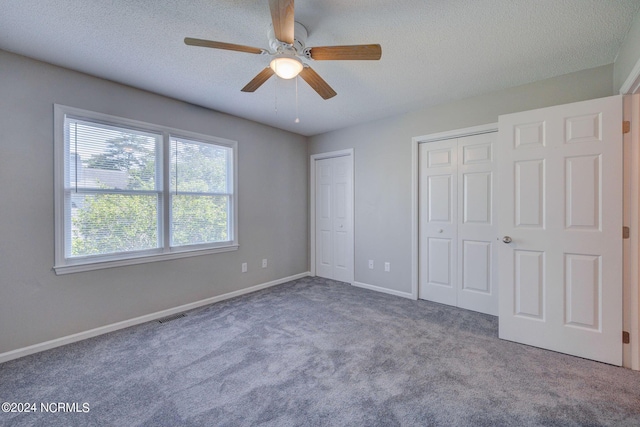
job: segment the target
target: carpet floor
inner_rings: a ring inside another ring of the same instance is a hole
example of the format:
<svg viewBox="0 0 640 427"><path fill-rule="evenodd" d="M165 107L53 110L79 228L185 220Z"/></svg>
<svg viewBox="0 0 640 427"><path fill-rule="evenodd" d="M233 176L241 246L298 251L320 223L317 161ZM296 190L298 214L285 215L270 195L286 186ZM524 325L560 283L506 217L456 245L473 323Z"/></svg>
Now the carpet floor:
<svg viewBox="0 0 640 427"><path fill-rule="evenodd" d="M36 403L37 413L0 413L0 426L250 426L536 426L640 426L640 373L497 339L498 318L425 301L413 301L318 278L309 277L187 312L187 316L165 323L151 322L0 364L0 402ZM42 412L40 403L71 403L62 410Z"/></svg>

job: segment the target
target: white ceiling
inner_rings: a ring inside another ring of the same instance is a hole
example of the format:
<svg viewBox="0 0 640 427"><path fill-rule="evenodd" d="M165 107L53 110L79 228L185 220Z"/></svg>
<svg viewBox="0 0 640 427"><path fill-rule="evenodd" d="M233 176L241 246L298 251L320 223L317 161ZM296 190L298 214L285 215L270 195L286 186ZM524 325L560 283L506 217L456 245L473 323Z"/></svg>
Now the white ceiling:
<svg viewBox="0 0 640 427"><path fill-rule="evenodd" d="M306 0L295 1L295 16L308 30L307 46L381 43L381 61L307 61L338 92L337 97L324 101L302 80L298 84L300 123L295 124L295 82L272 78L254 93L243 93L239 90L270 62L267 56L187 46L182 42L186 36L266 48L270 16L267 0L0 0L0 48L61 66L147 90L304 135L313 135L417 109L598 66L612 63L640 5L640 0Z"/></svg>

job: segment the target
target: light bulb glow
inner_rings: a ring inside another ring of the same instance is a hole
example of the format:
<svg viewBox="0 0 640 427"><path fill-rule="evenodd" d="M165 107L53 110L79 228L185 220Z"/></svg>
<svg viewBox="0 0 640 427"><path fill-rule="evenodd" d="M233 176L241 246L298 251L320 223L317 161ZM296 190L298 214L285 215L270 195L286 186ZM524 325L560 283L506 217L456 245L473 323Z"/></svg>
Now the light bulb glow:
<svg viewBox="0 0 640 427"><path fill-rule="evenodd" d="M295 77L302 71L303 67L302 62L298 59L294 57L288 56L279 56L272 60L270 64L270 68L274 71L277 76L284 79L291 79Z"/></svg>

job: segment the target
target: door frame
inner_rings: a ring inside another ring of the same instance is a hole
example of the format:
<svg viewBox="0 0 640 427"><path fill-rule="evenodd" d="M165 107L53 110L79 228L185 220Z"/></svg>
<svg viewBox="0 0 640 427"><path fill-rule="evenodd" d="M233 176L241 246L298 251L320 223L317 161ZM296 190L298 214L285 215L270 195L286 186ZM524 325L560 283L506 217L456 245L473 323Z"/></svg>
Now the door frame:
<svg viewBox="0 0 640 427"><path fill-rule="evenodd" d="M488 124L442 132L413 137L411 143L411 251L411 291L412 299L417 300L419 296L418 292L419 288L419 191L419 144L457 138L494 132L498 132L498 122Z"/></svg>
<svg viewBox="0 0 640 427"><path fill-rule="evenodd" d="M309 228L310 248L310 270L311 276L316 276L316 215L315 211L316 205L316 193L315 189L316 183L316 161L330 158L345 157L349 157L351 161L351 178L352 186L351 221L350 225L351 229L350 240L348 243L352 250L352 261L351 275L349 283L353 286L355 273L355 181L354 148L316 154L310 155L310 201L310 224Z"/></svg>
<svg viewBox="0 0 640 427"><path fill-rule="evenodd" d="M640 58L636 63L619 90L619 94L624 95L623 102L623 120L630 121L631 125L630 133L624 134L623 139L626 168L623 172L624 188L624 224L630 226L630 238L626 240L623 249L624 276L623 293L624 297L623 306L623 328L630 333L630 344L623 344L623 366L635 370L640 370Z"/></svg>
<svg viewBox="0 0 640 427"><path fill-rule="evenodd" d="M623 330L630 333L630 344L623 344L623 366L635 370L640 370L640 228L640 86L637 86L634 94L625 95L623 99L623 120L630 121L631 125L630 132L623 135L624 164L623 173L624 190L623 213L624 217L623 224L630 227L630 238L623 241Z"/></svg>

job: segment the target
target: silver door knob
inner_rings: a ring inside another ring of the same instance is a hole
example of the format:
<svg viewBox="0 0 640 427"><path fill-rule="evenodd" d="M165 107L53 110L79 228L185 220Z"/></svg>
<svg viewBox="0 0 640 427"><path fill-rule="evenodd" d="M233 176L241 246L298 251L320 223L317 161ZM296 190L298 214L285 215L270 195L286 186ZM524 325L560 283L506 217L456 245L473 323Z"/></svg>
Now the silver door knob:
<svg viewBox="0 0 640 427"><path fill-rule="evenodd" d="M512 242L512 238L509 236L504 236L502 240L503 242L508 244Z"/></svg>

